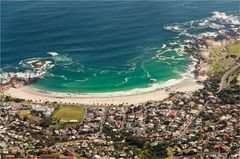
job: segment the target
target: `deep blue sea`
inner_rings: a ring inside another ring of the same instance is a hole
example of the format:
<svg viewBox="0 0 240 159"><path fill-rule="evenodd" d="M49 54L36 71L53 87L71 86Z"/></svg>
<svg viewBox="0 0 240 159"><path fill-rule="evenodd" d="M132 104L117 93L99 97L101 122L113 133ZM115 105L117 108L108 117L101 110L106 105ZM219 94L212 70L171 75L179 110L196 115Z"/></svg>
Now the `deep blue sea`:
<svg viewBox="0 0 240 159"><path fill-rule="evenodd" d="M38 70L44 72L43 77L31 86L48 91L65 92L90 93L118 91L124 91L139 88L145 88L153 86L155 84L161 84L172 79L177 79L182 78L183 74L189 69L190 59L189 53L185 52L183 48L187 40L191 40L194 36L198 36L205 32L210 32L214 33L222 29L236 28L238 23L229 24L239 20L239 1L122 1L39 1L1 1L1 68L4 73L9 72L26 74L30 74L36 70L30 66L30 62L39 59L43 59L49 62L44 69ZM232 21L228 22L231 17Z"/></svg>

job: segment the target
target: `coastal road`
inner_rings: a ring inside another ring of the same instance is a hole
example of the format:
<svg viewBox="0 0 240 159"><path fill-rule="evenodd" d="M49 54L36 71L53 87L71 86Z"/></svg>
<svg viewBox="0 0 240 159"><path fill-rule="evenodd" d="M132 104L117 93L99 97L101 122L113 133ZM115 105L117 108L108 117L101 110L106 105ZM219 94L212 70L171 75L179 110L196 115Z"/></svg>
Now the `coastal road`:
<svg viewBox="0 0 240 159"><path fill-rule="evenodd" d="M236 63L236 65L235 65L229 70L225 73L221 79L219 90L216 92L218 93L222 90L226 88L227 86L227 81L226 80L229 76L229 75L240 67L240 63Z"/></svg>

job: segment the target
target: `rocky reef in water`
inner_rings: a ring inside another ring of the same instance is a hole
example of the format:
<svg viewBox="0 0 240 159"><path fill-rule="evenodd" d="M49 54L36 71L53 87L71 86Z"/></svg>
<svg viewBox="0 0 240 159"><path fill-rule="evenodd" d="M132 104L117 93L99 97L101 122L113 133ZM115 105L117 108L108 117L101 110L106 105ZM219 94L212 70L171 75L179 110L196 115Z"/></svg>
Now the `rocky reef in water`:
<svg viewBox="0 0 240 159"><path fill-rule="evenodd" d="M35 61L30 64L35 68L42 68L46 63L46 61L41 59L36 61Z"/></svg>
<svg viewBox="0 0 240 159"><path fill-rule="evenodd" d="M11 72L1 72L1 79L0 84L1 82L1 87L6 88L10 87L14 87L16 88L31 84L37 82L40 78L44 76L45 72L46 74L45 68L47 64L47 61L42 59L41 59L30 62L31 67L32 65L33 71L31 72L15 72L17 73Z"/></svg>

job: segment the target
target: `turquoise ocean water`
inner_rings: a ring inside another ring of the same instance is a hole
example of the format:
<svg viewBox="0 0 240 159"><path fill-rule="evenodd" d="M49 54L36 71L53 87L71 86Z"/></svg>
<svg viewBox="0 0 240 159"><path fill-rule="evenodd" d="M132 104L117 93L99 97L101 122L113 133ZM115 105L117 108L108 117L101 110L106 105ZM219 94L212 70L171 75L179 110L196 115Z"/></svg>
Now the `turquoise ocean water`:
<svg viewBox="0 0 240 159"><path fill-rule="evenodd" d="M42 78L32 85L32 87L44 90L60 92L94 93L103 92L124 91L139 88L145 88L171 80L182 78L183 74L189 69L190 59L189 53L184 52L183 48L187 43L201 34L208 32L217 33L221 29L233 29L239 26L238 22L239 14L239 1L233 1L129 1L1 1L1 68L3 73L10 72L14 73L18 72L27 73L34 71L28 62L38 59L44 59L50 62L47 67L42 70L45 74Z"/></svg>

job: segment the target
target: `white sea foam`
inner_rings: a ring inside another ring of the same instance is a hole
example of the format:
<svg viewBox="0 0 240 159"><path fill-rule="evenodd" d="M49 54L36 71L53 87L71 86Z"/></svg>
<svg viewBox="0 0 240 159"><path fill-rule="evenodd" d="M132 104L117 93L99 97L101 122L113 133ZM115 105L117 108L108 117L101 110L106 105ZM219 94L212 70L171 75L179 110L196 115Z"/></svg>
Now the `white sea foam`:
<svg viewBox="0 0 240 159"><path fill-rule="evenodd" d="M82 83L88 81L90 79L83 79L81 80L74 80L77 82L81 82Z"/></svg>
<svg viewBox="0 0 240 159"><path fill-rule="evenodd" d="M205 32L203 33L202 33L198 36L201 36L198 38L207 37L217 37L219 35L215 32Z"/></svg>
<svg viewBox="0 0 240 159"><path fill-rule="evenodd" d="M227 13L216 11L212 12L213 16L211 17L214 19L226 19L229 17L225 14Z"/></svg>
<svg viewBox="0 0 240 159"><path fill-rule="evenodd" d="M179 36L183 36L193 38L206 36L207 37L217 37L219 33L224 34L227 30L224 29L227 22L227 25L231 24L231 28L232 28L237 31L238 27L235 27L240 24L239 22L239 18L235 16L220 12L213 12L213 16L200 20L195 20L193 21L180 24L177 23L164 26L165 29L168 30L179 33ZM181 78L177 79L171 79L165 82L155 83L151 85L151 86L147 88L143 88L135 89L125 92L124 94L130 94L147 92L152 91L159 89L165 88L178 83L185 79L191 79L195 80L193 72L195 68L196 62L197 60L190 56L191 62L187 71L181 74ZM185 45L180 45L180 47L178 48L165 48L165 50L161 50L161 49L157 51L156 58L162 61L163 60L168 60L172 59L177 60L184 60L184 58L180 58L180 56L184 55L184 47ZM215 32L197 32L203 27L215 29L218 30ZM177 52L177 56L172 56L168 57L163 55L165 53L170 51L172 51ZM181 43L178 41L177 43L171 42L170 45L175 45ZM185 44L193 41L188 40L188 39L184 41ZM190 29L192 29L193 33L189 33ZM183 53L182 55L179 54Z"/></svg>
<svg viewBox="0 0 240 159"><path fill-rule="evenodd" d="M123 82L119 83L121 84L114 85L117 86L121 86L127 83L130 78L131 77L126 77Z"/></svg>
<svg viewBox="0 0 240 159"><path fill-rule="evenodd" d="M18 72L4 72L1 74L1 78L0 78L2 83L5 83L10 82L10 81L12 78L16 78L27 82L28 81L31 79L36 78L41 78L45 76L50 68L54 67L56 65L52 62L54 61L48 60L47 58L43 58L37 57L39 58L33 58L25 59L19 62L19 67L23 69L24 69L24 71ZM40 60L44 60L45 62L45 64L41 67L34 67L32 63L39 61Z"/></svg>
<svg viewBox="0 0 240 159"><path fill-rule="evenodd" d="M173 49L174 51L178 53L183 52L184 52L184 47L188 45L180 45L180 47L178 48Z"/></svg>
<svg viewBox="0 0 240 159"><path fill-rule="evenodd" d="M111 94L113 96L116 95L116 96L127 95L140 94L154 91L166 88L179 83L183 81L185 79L171 79L165 82L155 83L154 83L149 86L150 87L142 88L137 88L130 90L124 91L120 91L112 93ZM103 94L109 94L111 93L102 93ZM93 94L91 93L85 93L88 94Z"/></svg>
<svg viewBox="0 0 240 159"><path fill-rule="evenodd" d="M158 80L154 78L150 78L150 81L155 82Z"/></svg>
<svg viewBox="0 0 240 159"><path fill-rule="evenodd" d="M180 32L179 36L183 36L189 38L196 38L197 36L198 35L194 35L189 33L185 30L181 32Z"/></svg>
<svg viewBox="0 0 240 159"><path fill-rule="evenodd" d="M168 87L172 86L181 82L185 79L183 78L179 78L181 79L171 79L167 81L158 83L154 83L149 86L150 87L141 88L137 88L129 90L123 91L111 92L103 93L100 94L104 95L109 95L113 97L116 96L123 96L136 94L140 94L154 91L158 90L162 90ZM48 91L44 91L50 93L54 95L61 95L65 96L68 95L72 97L78 97L79 94L73 93L61 93ZM99 93L97 93L83 93L79 95L95 95Z"/></svg>
<svg viewBox="0 0 240 159"><path fill-rule="evenodd" d="M61 65L65 65L66 66L67 65L71 65L73 63L72 58L71 58L66 55L60 55L56 56L53 56L53 60L57 63L61 63Z"/></svg>
<svg viewBox="0 0 240 159"><path fill-rule="evenodd" d="M56 52L47 52L47 54L54 56L57 56L60 55Z"/></svg>
<svg viewBox="0 0 240 159"><path fill-rule="evenodd" d="M220 30L219 29L218 33L223 35L227 33L229 31L227 30L222 30L224 29Z"/></svg>
<svg viewBox="0 0 240 159"><path fill-rule="evenodd" d="M170 87L177 84L182 82L182 81L186 79L190 79L190 76L186 76L178 79L171 79L164 82L157 82L152 84L148 87L144 88L137 88L130 90L124 91L120 91L112 93L100 93L103 94L111 94L112 96L127 95L140 94L154 91L164 89L168 87ZM88 94L94 94L92 93L85 93Z"/></svg>
<svg viewBox="0 0 240 159"><path fill-rule="evenodd" d="M172 45L178 45L179 43L179 41L173 41L168 44Z"/></svg>
<svg viewBox="0 0 240 159"><path fill-rule="evenodd" d="M34 67L30 64L37 61L41 59L39 58L31 58L29 59L25 59L20 61L19 64L21 67L26 68L32 68Z"/></svg>
<svg viewBox="0 0 240 159"><path fill-rule="evenodd" d="M239 17L229 14L227 16L227 14L223 12L216 11L211 13L214 15L211 17L210 16L210 20L222 20L228 23L230 23L236 25L240 25L240 22Z"/></svg>
<svg viewBox="0 0 240 159"><path fill-rule="evenodd" d="M225 26L220 24L212 23L211 24L210 22L209 27L215 29L220 29L225 28Z"/></svg>
<svg viewBox="0 0 240 159"><path fill-rule="evenodd" d="M175 32L180 32L184 29L180 28L180 25L178 24L173 24L171 25L166 25L165 24L164 29Z"/></svg>
<svg viewBox="0 0 240 159"><path fill-rule="evenodd" d="M192 43L192 40L186 39L184 41L185 44Z"/></svg>
<svg viewBox="0 0 240 159"><path fill-rule="evenodd" d="M166 48L167 45L165 44L163 44L161 48L163 49Z"/></svg>
<svg viewBox="0 0 240 159"><path fill-rule="evenodd" d="M240 29L237 27L233 27L229 29L231 30L235 32L236 32Z"/></svg>
<svg viewBox="0 0 240 159"><path fill-rule="evenodd" d="M25 71L27 72L16 72L18 73L12 72L5 72L1 73L1 75L0 80L2 84L4 84L10 82L11 79L16 78L21 80L28 81L29 79L38 78L42 78L46 73L45 71L29 72Z"/></svg>
<svg viewBox="0 0 240 159"><path fill-rule="evenodd" d="M176 57L173 59L178 60L187 60L184 58Z"/></svg>
<svg viewBox="0 0 240 159"><path fill-rule="evenodd" d="M51 55L53 60L56 62L60 62L64 65L69 65L73 63L72 58L67 56L68 55L62 55L56 52L52 52L54 51L50 52L47 52L47 54Z"/></svg>
<svg viewBox="0 0 240 159"><path fill-rule="evenodd" d="M199 33L201 37L202 36L211 36L215 37L219 34L215 32L217 32L221 33L221 31L223 32L224 30L219 31L219 30L219 29L223 29L225 24L230 25L233 29L237 29L239 24L240 24L239 19L238 17L221 12L213 12L213 16L200 20L193 21L179 24L177 23L164 26L165 29L170 30L176 32L178 32L180 36L194 37L198 36ZM157 82L151 85L147 88L138 88L131 90L119 92L121 94L126 94L126 95L153 91L167 87L178 83L185 79L191 79L195 76L191 73L194 69L195 62L193 58L191 65L189 65L189 70L184 73L181 74L181 78L177 79L172 79L165 82ZM178 59L182 60L182 58L175 58L175 56L168 57L161 55L167 52L172 51L178 52L180 53L185 51L182 49L183 45L180 46L180 50L178 51L175 49L170 48L166 47L166 43L160 48L162 49L155 52L159 53L155 56L162 59ZM66 56L60 55L58 53L54 52L48 52L48 54L53 55L52 59L56 61L72 62L72 59ZM203 32L197 33L194 31L204 26L205 27L207 27L212 28L218 30L218 31L214 32ZM146 74L150 79L150 80L154 80L151 76L145 69L143 66L143 68ZM145 52L151 51L156 49L146 48ZM175 42L171 43L168 44L172 45L176 45L180 42ZM22 76L24 77L29 76L26 74L24 75L18 74L18 76ZM123 83L128 81L129 80L125 78L123 82ZM8 75L4 75L4 77L8 78L10 76ZM190 33L190 29L192 29L191 34ZM97 76L97 74L94 75Z"/></svg>
<svg viewBox="0 0 240 159"><path fill-rule="evenodd" d="M52 58L56 61L63 62L72 62L72 59L70 57L64 56L54 56L54 58Z"/></svg>
<svg viewBox="0 0 240 159"><path fill-rule="evenodd" d="M142 69L146 75L146 77L151 78L152 78L152 77L149 72L145 69L144 64L143 62L141 65L141 67Z"/></svg>
<svg viewBox="0 0 240 159"><path fill-rule="evenodd" d="M158 53L161 55L162 54L163 54L174 51L175 50L171 48L167 48L163 51L157 52Z"/></svg>
<svg viewBox="0 0 240 159"><path fill-rule="evenodd" d="M161 61L165 61L165 63L169 64L170 66L170 63L167 63L165 60L175 60L175 57L177 56L165 56L158 54L156 55L156 59L157 59ZM178 56L182 56L180 55L178 54ZM170 61L172 62L174 61ZM150 76L149 75L149 77L150 77Z"/></svg>
<svg viewBox="0 0 240 159"><path fill-rule="evenodd" d="M215 37L219 34L215 32L199 32L201 33L196 32L202 27L207 27L218 30L221 29L225 28L224 23L220 22L223 21L229 24L232 24L231 28L237 28L235 24L239 24L239 20L238 18L231 15L226 15L228 14L218 12L214 12L212 17L210 17L200 20L196 20L180 24L177 23L164 26L165 30L170 30L174 32L178 32L180 36L190 37L191 38L197 38L199 33L201 37L202 36L211 36ZM195 68L196 62L197 60L192 57L192 56L190 57L191 61L188 70L181 74L179 79L171 79L167 81L163 82L157 82L150 85L149 87L145 88L137 88L132 90L124 91L117 92L117 93L127 95L135 94L153 91L160 89L166 88L181 82L186 79L191 79L195 81L193 72ZM161 49L156 51L157 52L156 57L157 58L161 60L171 59L180 60L184 60L184 58L180 58L182 52L184 55L184 46L186 45L180 45L180 48L167 48L164 43L164 45L162 45ZM178 52L177 56L172 56L168 57L162 55L165 53L172 51ZM149 78L152 79L151 75L147 72L143 66L142 66L144 71ZM171 45L176 45L180 43L179 41L177 42L168 43ZM189 32L191 28L194 32L189 33ZM183 41L187 43L192 41ZM194 31L194 29L197 30L197 31Z"/></svg>
<svg viewBox="0 0 240 159"><path fill-rule="evenodd" d="M209 24L209 20L207 19L203 19L205 20L200 20L198 24L200 26L208 26Z"/></svg>
<svg viewBox="0 0 240 159"><path fill-rule="evenodd" d="M24 68L40 69L45 69L43 70L50 68L52 68L54 65L55 64L51 61L47 59L43 58L39 58L41 57L37 58L33 58L25 59L21 61L20 60L19 66L23 67ZM45 62L45 63L42 67L38 68L35 67L31 64L40 60L44 60Z"/></svg>
<svg viewBox="0 0 240 159"><path fill-rule="evenodd" d="M160 60L166 60L166 57L161 55L162 54L156 54L156 58Z"/></svg>
<svg viewBox="0 0 240 159"><path fill-rule="evenodd" d="M236 29L231 29L236 32L238 30L235 28L239 28L240 26L240 19L238 16L234 16L234 15L216 11L217 12L212 12L212 16L199 20L194 20L189 22L181 23L177 23L165 25L164 28L167 30L171 30L171 31L179 33L178 35L179 37L198 38L200 34L200 38L203 36L208 36L217 37L218 33L216 33L220 30L224 29L230 25L231 27ZM203 28L215 29L217 31L215 32L203 32Z"/></svg>

